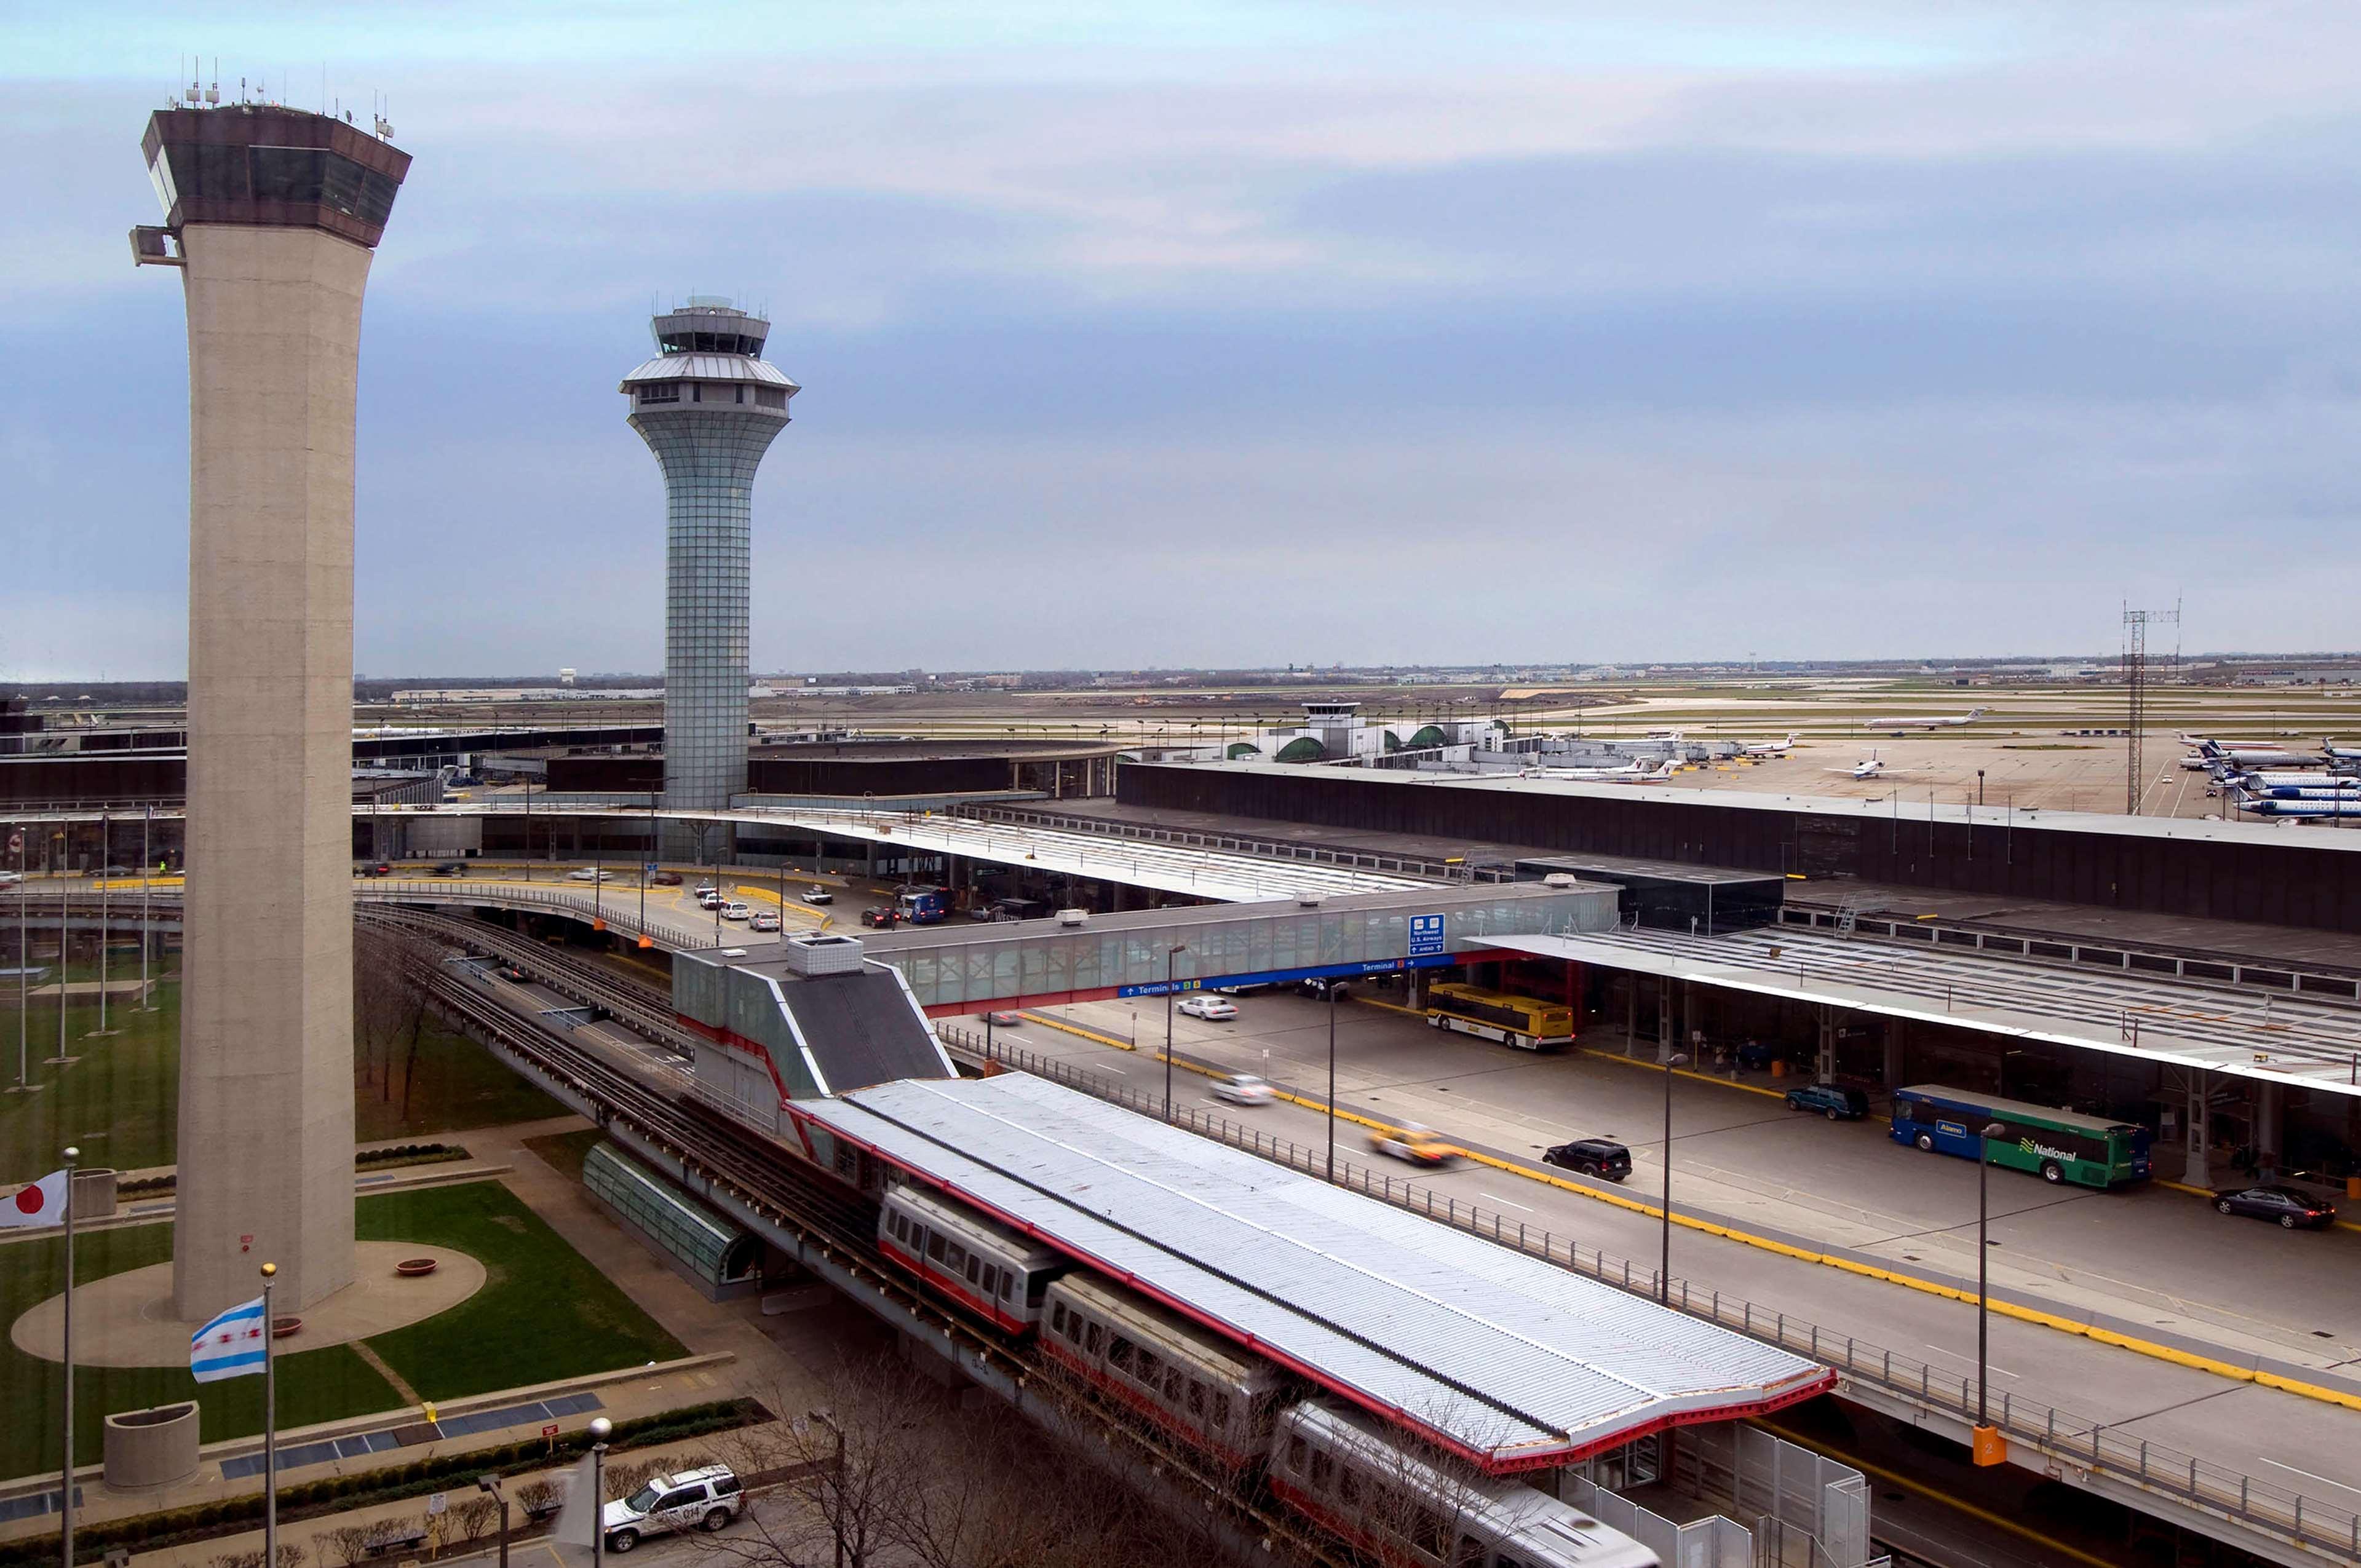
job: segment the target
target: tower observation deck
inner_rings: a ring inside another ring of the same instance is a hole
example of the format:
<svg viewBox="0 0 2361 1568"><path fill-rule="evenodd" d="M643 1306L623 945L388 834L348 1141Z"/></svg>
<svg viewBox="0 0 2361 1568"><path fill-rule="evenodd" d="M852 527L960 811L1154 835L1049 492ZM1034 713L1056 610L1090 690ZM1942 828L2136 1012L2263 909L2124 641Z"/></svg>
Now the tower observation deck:
<svg viewBox="0 0 2361 1568"><path fill-rule="evenodd" d="M680 810L725 809L747 785L751 491L757 469L772 441L789 421L788 401L801 388L762 356L770 323L720 301L693 295L686 307L654 316L651 327L661 354L624 377L620 389L630 400L629 422L646 443L662 468L667 493L664 806ZM694 828L669 829L664 853L693 856L707 848Z"/></svg>

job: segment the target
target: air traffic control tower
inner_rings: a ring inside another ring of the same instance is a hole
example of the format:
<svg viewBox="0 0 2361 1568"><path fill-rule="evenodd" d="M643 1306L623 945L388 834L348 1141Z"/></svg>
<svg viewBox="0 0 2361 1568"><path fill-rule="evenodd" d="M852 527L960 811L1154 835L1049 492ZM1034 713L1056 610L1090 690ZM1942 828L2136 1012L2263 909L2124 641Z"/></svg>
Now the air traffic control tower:
<svg viewBox="0 0 2361 1568"><path fill-rule="evenodd" d="M141 144L166 221L132 231L135 260L182 269L190 362L190 615L185 915L174 1292L176 1316L200 1321L255 1294L261 1262L279 1265L278 1299L290 1310L315 1302L354 1279L353 941L350 808L356 388L364 284L409 162L379 119L373 134L345 120L267 103L222 103L191 86L185 105L154 113Z"/></svg>
<svg viewBox="0 0 2361 1568"><path fill-rule="evenodd" d="M667 490L665 726L664 804L669 810L720 810L747 787L751 491L760 462L788 419L788 402L800 387L762 356L770 323L720 300L692 295L686 307L653 317L651 328L661 353L626 376L619 389L630 399L629 422L648 444L661 466ZM690 858L702 850L726 857L730 843L687 828L667 829L665 858Z"/></svg>

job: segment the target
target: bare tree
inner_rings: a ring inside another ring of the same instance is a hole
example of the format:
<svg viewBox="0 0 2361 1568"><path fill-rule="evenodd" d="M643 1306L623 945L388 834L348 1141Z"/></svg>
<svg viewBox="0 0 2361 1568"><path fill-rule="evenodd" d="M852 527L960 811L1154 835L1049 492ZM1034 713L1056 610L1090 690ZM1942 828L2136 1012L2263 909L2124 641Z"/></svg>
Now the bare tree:
<svg viewBox="0 0 2361 1568"><path fill-rule="evenodd" d="M371 1076L377 1080L382 1100L391 1100L391 1059L394 1047L408 1026L402 974L403 950L400 942L365 926L356 932L354 954L354 1028L364 1085Z"/></svg>
<svg viewBox="0 0 2361 1568"><path fill-rule="evenodd" d="M364 1562L371 1553L370 1533L366 1526L344 1526L324 1532L316 1540L323 1558L333 1568L350 1568Z"/></svg>

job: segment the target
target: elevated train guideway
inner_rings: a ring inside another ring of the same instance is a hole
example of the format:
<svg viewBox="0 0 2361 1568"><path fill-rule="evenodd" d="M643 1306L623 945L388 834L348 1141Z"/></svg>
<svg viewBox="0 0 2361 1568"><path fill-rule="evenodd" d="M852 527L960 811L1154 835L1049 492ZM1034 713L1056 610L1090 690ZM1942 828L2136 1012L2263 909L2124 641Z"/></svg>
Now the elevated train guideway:
<svg viewBox="0 0 2361 1568"><path fill-rule="evenodd" d="M1620 1291L1027 1074L983 1079L894 1082L792 1107L793 1133L821 1168L841 1168L843 1149L867 1153L917 1186L947 1194L1391 1425L1411 1431L1491 1475L1565 1466L1676 1426L1732 1420L1781 1409L1831 1388L1832 1369Z"/></svg>

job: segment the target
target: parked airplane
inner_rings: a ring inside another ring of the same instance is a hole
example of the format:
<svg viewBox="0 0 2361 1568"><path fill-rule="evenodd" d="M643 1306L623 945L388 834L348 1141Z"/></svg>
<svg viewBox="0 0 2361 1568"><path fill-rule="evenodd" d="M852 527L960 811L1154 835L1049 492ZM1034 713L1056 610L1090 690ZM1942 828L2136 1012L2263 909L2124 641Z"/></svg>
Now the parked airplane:
<svg viewBox="0 0 2361 1568"><path fill-rule="evenodd" d="M1866 720L1863 728L1872 730L1904 732L1914 729L1930 729L1968 725L1981 718L1988 710L1979 707L1962 716L1939 716L1922 718L1882 718Z"/></svg>
<svg viewBox="0 0 2361 1568"><path fill-rule="evenodd" d="M2239 810L2262 817L2295 820L2333 819L2361 819L2361 797L2327 799L2294 799L2259 798L2243 790L2237 792L2236 804Z"/></svg>
<svg viewBox="0 0 2361 1568"><path fill-rule="evenodd" d="M1849 768L1832 768L1825 770L1831 773L1846 774L1856 780L1862 780L1883 775L1893 771L1872 752L1871 756Z"/></svg>
<svg viewBox="0 0 2361 1568"><path fill-rule="evenodd" d="M1567 767L1543 767L1521 770L1519 777L1576 782L1637 783L1659 782L1669 778L1677 767L1676 760L1666 758L1650 771L1636 761L1620 768Z"/></svg>
<svg viewBox="0 0 2361 1568"><path fill-rule="evenodd" d="M1795 745L1796 736L1791 731L1784 740L1777 741L1763 741L1742 746L1740 754L1743 756L1763 758L1782 758Z"/></svg>
<svg viewBox="0 0 2361 1568"><path fill-rule="evenodd" d="M2243 769L2257 767L2299 767L2315 760L2268 743L2223 742L2210 738L2185 734L2180 738L2186 743L2193 744L2208 762Z"/></svg>
<svg viewBox="0 0 2361 1568"><path fill-rule="evenodd" d="M2323 754L2330 759L2340 762L2361 762L2361 748L2341 747L2335 744L2333 739L2323 739L2322 746Z"/></svg>
<svg viewBox="0 0 2361 1568"><path fill-rule="evenodd" d="M2217 795L2225 787L2262 799L2361 799L2361 778L2342 777L2322 773L2257 773L2220 772L2215 774L2215 783L2208 789L2209 795Z"/></svg>

